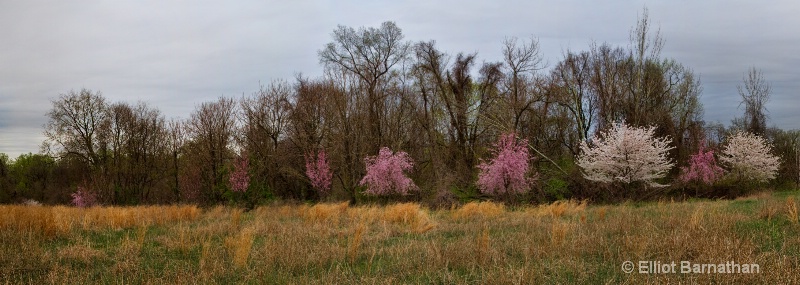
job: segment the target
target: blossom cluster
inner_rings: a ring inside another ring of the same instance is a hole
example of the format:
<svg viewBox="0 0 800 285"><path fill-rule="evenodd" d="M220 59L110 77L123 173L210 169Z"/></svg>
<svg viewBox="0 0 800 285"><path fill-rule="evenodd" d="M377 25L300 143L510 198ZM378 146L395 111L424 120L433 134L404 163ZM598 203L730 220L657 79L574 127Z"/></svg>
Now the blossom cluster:
<svg viewBox="0 0 800 285"><path fill-rule="evenodd" d="M706 149L705 145L702 145L696 154L691 155L689 161L689 165L681 168L681 174L678 179L683 182L698 181L707 184L712 184L721 178L725 171L718 165L714 155L714 151Z"/></svg>
<svg viewBox="0 0 800 285"><path fill-rule="evenodd" d="M360 182L359 185L368 187L364 193L375 195L387 195L394 194L407 195L411 191L419 190L411 179L406 176L404 172L412 170L413 166L413 160L406 152L400 151L393 153L392 150L386 147L382 147L377 156L369 156L364 159L366 166L367 173Z"/></svg>
<svg viewBox="0 0 800 285"><path fill-rule="evenodd" d="M770 154L771 146L764 138L747 132L738 132L730 137L720 157L720 161L731 170L731 174L741 179L747 179L754 180L758 182L764 182L775 178L780 162L779 158Z"/></svg>
<svg viewBox="0 0 800 285"><path fill-rule="evenodd" d="M617 181L623 183L642 182L652 187L659 187L664 186L653 181L664 176L675 165L668 157L668 152L675 147L669 146L669 139L654 137L655 127L635 127L629 126L624 123L616 123L608 130L597 135L592 138L593 147L586 142L582 142L580 148L582 153L578 158L577 164L583 169L584 177L589 180L608 183Z"/></svg>
<svg viewBox="0 0 800 285"><path fill-rule="evenodd" d="M517 140L514 133L508 133L500 136L498 140L493 146L492 152L495 156L491 160L482 162L478 167L480 171L477 184L482 193L492 195L496 194L515 193L523 193L529 189L533 179L529 177L529 165L530 157L528 149L528 143L526 139Z"/></svg>
<svg viewBox="0 0 800 285"><path fill-rule="evenodd" d="M71 194L72 200L72 204L77 207L83 208L90 207L96 204L97 201L95 193L90 191L86 188L82 186L78 186L78 190Z"/></svg>
<svg viewBox="0 0 800 285"><path fill-rule="evenodd" d="M329 164L326 152L324 151L319 151L315 157L313 154L307 154L305 158L306 176L310 179L312 187L322 194L327 194L329 193L332 181L332 173Z"/></svg>
<svg viewBox="0 0 800 285"><path fill-rule="evenodd" d="M245 192L248 188L250 182L250 178L248 173L249 165L248 159L245 157L238 157L234 162L234 167L233 171L230 175L229 180L231 187L232 191L237 192Z"/></svg>

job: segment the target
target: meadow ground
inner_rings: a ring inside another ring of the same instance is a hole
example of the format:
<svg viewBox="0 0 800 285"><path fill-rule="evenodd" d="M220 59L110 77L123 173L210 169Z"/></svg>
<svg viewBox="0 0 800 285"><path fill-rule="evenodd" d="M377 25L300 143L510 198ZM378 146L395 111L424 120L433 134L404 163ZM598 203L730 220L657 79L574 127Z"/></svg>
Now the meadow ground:
<svg viewBox="0 0 800 285"><path fill-rule="evenodd" d="M415 204L351 207L346 204L280 205L263 206L248 212L228 207L201 209L193 206L101 207L86 209L40 206L0 206L0 283L69 284L104 283L189 283L364 284L430 284L606 284L691 283L800 284L800 226L798 222L798 191L753 195L735 200L678 202L629 203L620 205L591 205L570 201L511 209L490 202L472 203L454 209L430 211ZM737 263L739 273L682 273L682 260L707 271L701 264L723 264L723 270L737 270ZM622 267L626 261L634 261L634 272L626 273ZM757 264L759 273L743 273L743 267ZM640 273L641 270L664 273Z"/></svg>

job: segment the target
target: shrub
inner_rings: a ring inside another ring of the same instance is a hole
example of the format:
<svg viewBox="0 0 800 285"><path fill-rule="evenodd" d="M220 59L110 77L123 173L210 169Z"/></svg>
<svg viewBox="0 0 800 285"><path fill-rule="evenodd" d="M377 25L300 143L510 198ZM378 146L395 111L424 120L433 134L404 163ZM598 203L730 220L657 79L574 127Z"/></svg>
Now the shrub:
<svg viewBox="0 0 800 285"><path fill-rule="evenodd" d="M717 165L713 150L706 150L704 143L699 149L697 153L690 156L688 167L681 167L681 175L679 176L679 180L685 183L692 181L697 181L707 185L712 184L720 179L724 172L722 168Z"/></svg>
<svg viewBox="0 0 800 285"><path fill-rule="evenodd" d="M96 204L97 200L94 192L90 192L89 190L82 186L78 186L78 190L71 194L72 200L72 204L77 207L83 208L90 207Z"/></svg>
<svg viewBox="0 0 800 285"><path fill-rule="evenodd" d="M591 139L593 146L584 141L580 145L581 153L577 160L577 165L583 169L583 176L589 180L608 183L617 181L627 184L634 182L642 182L653 187L664 187L653 180L663 177L674 165L667 156L672 147L668 146L669 138L654 138L655 127L630 127L623 123L613 124L611 129Z"/></svg>
<svg viewBox="0 0 800 285"><path fill-rule="evenodd" d="M743 180L750 180L758 182L765 182L769 180L774 179L780 164L779 158L770 154L771 146L764 138L747 132L739 132L728 138L727 144L720 157L721 162L728 167L730 172L736 179Z"/></svg>
<svg viewBox="0 0 800 285"><path fill-rule="evenodd" d="M332 174L325 151L319 151L315 157L313 154L307 154L305 158L306 176L310 179L312 187L318 191L321 195L325 195L329 194L332 181Z"/></svg>
<svg viewBox="0 0 800 285"><path fill-rule="evenodd" d="M232 191L237 192L243 192L247 191L250 182L250 178L248 173L249 163L247 157L238 157L234 162L234 167L233 171L230 175L229 180L231 187Z"/></svg>
<svg viewBox="0 0 800 285"><path fill-rule="evenodd" d="M529 176L530 169L529 165L530 157L527 146L527 139L517 140L514 133L508 133L500 136L497 142L495 142L491 151L495 157L490 160L483 162L477 166L480 170L477 185L482 193L490 195L512 193L523 193L530 189L533 178Z"/></svg>
<svg viewBox="0 0 800 285"><path fill-rule="evenodd" d="M410 171L413 167L413 161L409 155L405 152L400 151L393 153L388 147L382 147L377 156L367 156L364 161L365 161L367 173L360 182L359 185L368 187L364 193L374 195L390 195L395 194L406 195L411 191L416 191L418 188L411 179L406 176L404 171Z"/></svg>

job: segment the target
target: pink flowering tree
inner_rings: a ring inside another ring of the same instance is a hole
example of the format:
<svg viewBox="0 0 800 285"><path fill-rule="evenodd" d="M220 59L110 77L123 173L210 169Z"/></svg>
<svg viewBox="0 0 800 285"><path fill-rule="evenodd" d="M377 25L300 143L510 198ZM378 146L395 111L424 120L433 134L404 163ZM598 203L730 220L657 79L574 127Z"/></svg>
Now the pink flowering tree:
<svg viewBox="0 0 800 285"><path fill-rule="evenodd" d="M724 170L718 165L714 155L714 151L706 149L705 144L702 144L697 153L690 156L689 165L685 167L681 167L681 173L678 179L682 182L687 183L693 181L701 182L706 185L710 185L719 180L723 176Z"/></svg>
<svg viewBox="0 0 800 285"><path fill-rule="evenodd" d="M668 157L668 151L674 148L669 145L669 138L658 138L654 136L655 127L632 127L622 123L616 123L608 130L593 137L591 146L585 141L580 144L581 153L577 159L577 165L582 168L584 177L588 180L607 183L618 182L629 185L634 182L641 182L652 187L662 187L667 185L656 184L655 180L664 177L674 164Z"/></svg>
<svg viewBox="0 0 800 285"><path fill-rule="evenodd" d="M534 179L530 175L530 170L529 163L531 158L527 147L528 143L526 139L517 140L514 133L508 133L500 136L497 142L495 142L491 151L494 156L491 160L482 162L477 166L480 170L477 183L476 183L482 193L489 195L520 194L529 190Z"/></svg>
<svg viewBox="0 0 800 285"><path fill-rule="evenodd" d="M243 156L235 159L234 161L233 170L229 177L229 181L231 188L232 192L238 192L242 193L247 191L250 181L249 172L248 174L249 167L249 163L247 157Z"/></svg>
<svg viewBox="0 0 800 285"><path fill-rule="evenodd" d="M333 174L330 168L326 152L322 150L317 153L316 157L311 153L305 155L306 176L310 179L312 187L317 190L321 197L329 194L331 187Z"/></svg>
<svg viewBox="0 0 800 285"><path fill-rule="evenodd" d="M86 187L82 186L78 186L77 191L71 194L72 200L72 204L77 207L84 208L94 206L97 202L96 195L94 192L90 192Z"/></svg>
<svg viewBox="0 0 800 285"><path fill-rule="evenodd" d="M365 193L373 195L385 196L398 194L401 195L407 195L411 191L415 191L419 189L410 178L406 176L405 172L413 169L413 160L406 152L400 151L393 153L388 147L382 147L377 156L369 156L364 159L366 166L367 173L360 182L359 185L367 187Z"/></svg>
<svg viewBox="0 0 800 285"><path fill-rule="evenodd" d="M778 157L770 154L771 146L765 139L757 135L746 132L739 132L728 138L727 144L723 150L719 160L726 166L734 177L739 180L749 180L757 182L765 182L775 178L777 172L780 165L780 161Z"/></svg>

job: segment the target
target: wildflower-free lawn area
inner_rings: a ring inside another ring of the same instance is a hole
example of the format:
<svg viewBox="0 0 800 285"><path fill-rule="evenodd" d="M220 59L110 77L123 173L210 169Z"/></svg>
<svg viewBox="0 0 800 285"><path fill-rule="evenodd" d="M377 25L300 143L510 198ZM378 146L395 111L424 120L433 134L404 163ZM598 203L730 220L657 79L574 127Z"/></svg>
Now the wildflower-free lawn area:
<svg viewBox="0 0 800 285"><path fill-rule="evenodd" d="M631 203L619 205L588 205L576 202L558 202L548 205L512 208L493 203L470 203L458 208L431 211L416 204L398 204L383 206L349 206L345 204L291 205L263 206L248 212L224 207L204 209L187 206L76 209L67 207L29 206L0 206L0 282L45 284L118 283L367 283L383 284L432 283L543 284L566 283L602 284L607 283L741 283L800 284L800 226L798 222L798 192L777 192L732 200L710 201ZM696 264L758 264L759 273L639 274L638 261L651 261L666 264L684 261ZM624 273L622 266L625 261L637 262L634 273Z"/></svg>

